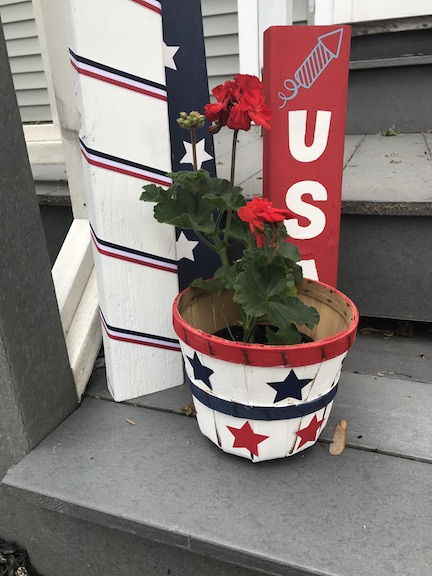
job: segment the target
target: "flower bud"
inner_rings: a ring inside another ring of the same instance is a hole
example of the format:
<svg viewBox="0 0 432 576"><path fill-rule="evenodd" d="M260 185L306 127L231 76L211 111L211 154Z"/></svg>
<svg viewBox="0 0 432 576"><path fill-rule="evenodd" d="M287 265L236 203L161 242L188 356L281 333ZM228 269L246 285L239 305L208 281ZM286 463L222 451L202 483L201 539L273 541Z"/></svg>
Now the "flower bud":
<svg viewBox="0 0 432 576"><path fill-rule="evenodd" d="M180 112L180 118L177 119L177 122L181 128L188 129L195 129L199 128L203 126L205 122L205 116L201 114L197 111L193 111L188 114L185 112Z"/></svg>

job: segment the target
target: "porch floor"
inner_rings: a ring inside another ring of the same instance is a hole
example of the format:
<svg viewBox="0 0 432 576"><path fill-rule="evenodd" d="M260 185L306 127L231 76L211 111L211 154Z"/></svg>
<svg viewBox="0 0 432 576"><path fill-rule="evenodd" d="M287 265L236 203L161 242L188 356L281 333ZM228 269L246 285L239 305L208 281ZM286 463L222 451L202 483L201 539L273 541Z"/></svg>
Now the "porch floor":
<svg viewBox="0 0 432 576"><path fill-rule="evenodd" d="M432 568L432 514L432 442L430 408L432 401L432 328L416 325L412 339L365 328L347 357L330 420L317 445L288 459L257 464L223 453L200 434L195 419L181 414L182 406L192 403L188 390L182 386L115 405L107 391L104 368L95 370L81 408L5 477L9 493L27 506L44 510L56 519L53 527L68 522L67 518L108 529L105 542L92 549L85 534L70 534L62 552L53 545L48 554L37 527L38 516L27 515L25 529L31 533L29 555L41 573L51 576L61 554L63 574L70 576L98 573L108 576L179 576L200 575L249 576L260 574L291 576L430 576ZM114 556L130 552L117 546L116 534L133 534L135 539L161 543L172 550L152 567L143 568L146 557L141 547L129 557L123 570L112 564ZM339 457L330 456L328 448L336 424L342 417L348 421L347 447ZM97 572L76 561L77 553L91 558ZM174 559L180 551L192 553L185 565ZM71 561L65 553L70 547L75 551Z"/></svg>
<svg viewBox="0 0 432 576"><path fill-rule="evenodd" d="M259 574L290 576L429 576L432 572L432 418L432 325L415 323L412 337L402 324L376 325L363 320L363 328L346 360L329 422L316 446L290 458L258 464L224 454L200 434L194 417L185 418L181 409L191 403L190 393L184 385L116 405L107 389L105 368L95 369L80 408L4 478L3 483L22 514L23 539L35 567L46 576L166 576L255 576ZM432 216L432 163L430 134L407 134L391 137L363 135L346 137L342 213L363 215ZM261 193L261 140L258 128L240 137L237 179L250 196ZM37 194L67 201L68 193L63 166L34 167ZM220 133L215 139L218 175L225 178L229 170L230 133ZM347 447L339 457L330 456L328 449L336 424L342 417L348 421Z"/></svg>

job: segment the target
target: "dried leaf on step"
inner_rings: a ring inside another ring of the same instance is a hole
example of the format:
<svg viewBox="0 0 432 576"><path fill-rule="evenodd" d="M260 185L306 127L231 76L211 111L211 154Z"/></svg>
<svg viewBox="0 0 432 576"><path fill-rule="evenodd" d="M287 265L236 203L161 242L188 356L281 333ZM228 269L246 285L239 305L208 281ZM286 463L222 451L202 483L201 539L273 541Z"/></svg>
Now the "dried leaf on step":
<svg viewBox="0 0 432 576"><path fill-rule="evenodd" d="M180 412L186 416L192 416L194 413L194 407L188 403L180 408Z"/></svg>
<svg viewBox="0 0 432 576"><path fill-rule="evenodd" d="M386 339L392 337L395 333L394 331L388 330L383 330L377 329L370 327L365 327L360 330L361 333L365 335L374 335L381 336Z"/></svg>
<svg viewBox="0 0 432 576"><path fill-rule="evenodd" d="M347 427L347 423L346 419L342 419L336 426L332 441L329 447L329 451L331 455L337 456L341 454L345 448L346 442Z"/></svg>
<svg viewBox="0 0 432 576"><path fill-rule="evenodd" d="M132 425L136 425L136 422L133 421L129 419L126 419L126 422Z"/></svg>

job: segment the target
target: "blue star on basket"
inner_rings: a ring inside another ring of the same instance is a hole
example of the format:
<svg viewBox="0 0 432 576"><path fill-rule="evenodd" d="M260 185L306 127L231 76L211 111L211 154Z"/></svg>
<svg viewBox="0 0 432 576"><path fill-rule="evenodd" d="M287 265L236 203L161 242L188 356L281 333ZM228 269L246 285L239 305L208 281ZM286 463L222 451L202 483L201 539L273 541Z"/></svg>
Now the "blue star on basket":
<svg viewBox="0 0 432 576"><path fill-rule="evenodd" d="M271 387L277 392L274 401L276 403L289 397L297 399L302 401L302 389L314 379L299 379L292 369L287 376L283 381L275 382L266 382Z"/></svg>
<svg viewBox="0 0 432 576"><path fill-rule="evenodd" d="M195 351L193 358L187 357L193 369L195 379L200 380L205 384L212 390L212 386L209 379L214 372L213 370L203 365L200 361L196 352Z"/></svg>

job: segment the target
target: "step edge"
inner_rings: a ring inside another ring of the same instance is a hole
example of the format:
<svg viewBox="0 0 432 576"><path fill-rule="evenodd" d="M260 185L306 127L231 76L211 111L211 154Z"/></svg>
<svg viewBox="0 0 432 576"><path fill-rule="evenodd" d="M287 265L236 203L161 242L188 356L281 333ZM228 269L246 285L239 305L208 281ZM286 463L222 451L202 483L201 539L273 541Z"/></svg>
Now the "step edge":
<svg viewBox="0 0 432 576"><path fill-rule="evenodd" d="M227 563L258 571L269 576L335 576L328 572L323 572L288 563L276 558L255 554L254 552L232 547L220 542L214 542L173 531L165 528L127 518L122 518L95 508L74 503L67 502L59 497L30 490L11 481L10 482L9 471L0 483L7 491L11 498L26 499L31 505L38 506L54 513L67 514L75 518L113 530L119 531L152 541L184 550Z"/></svg>

